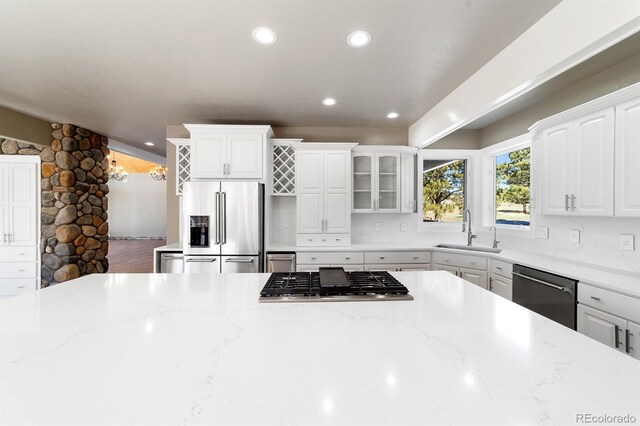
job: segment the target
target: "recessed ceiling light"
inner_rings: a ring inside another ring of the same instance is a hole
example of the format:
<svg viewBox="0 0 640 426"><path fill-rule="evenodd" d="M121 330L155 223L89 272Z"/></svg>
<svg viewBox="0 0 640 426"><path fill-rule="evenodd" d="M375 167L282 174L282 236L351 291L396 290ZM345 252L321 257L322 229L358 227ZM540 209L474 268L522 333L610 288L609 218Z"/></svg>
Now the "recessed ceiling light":
<svg viewBox="0 0 640 426"><path fill-rule="evenodd" d="M275 32L269 28L265 27L256 27L252 32L252 36L255 41L261 44L266 45L270 45L274 44L277 40L277 36Z"/></svg>
<svg viewBox="0 0 640 426"><path fill-rule="evenodd" d="M154 143L150 141L146 142L145 141L145 145L150 146L154 146Z"/></svg>
<svg viewBox="0 0 640 426"><path fill-rule="evenodd" d="M395 112L391 112L387 114L386 117L390 119L394 119L398 117L399 115L399 114Z"/></svg>
<svg viewBox="0 0 640 426"><path fill-rule="evenodd" d="M359 30L353 32L348 35L347 40L348 45L355 48L360 48L366 46L370 43L371 39L371 34L366 31Z"/></svg>
<svg viewBox="0 0 640 426"><path fill-rule="evenodd" d="M337 103L336 99L327 97L329 98L322 99L322 104L326 106L332 106L337 104Z"/></svg>

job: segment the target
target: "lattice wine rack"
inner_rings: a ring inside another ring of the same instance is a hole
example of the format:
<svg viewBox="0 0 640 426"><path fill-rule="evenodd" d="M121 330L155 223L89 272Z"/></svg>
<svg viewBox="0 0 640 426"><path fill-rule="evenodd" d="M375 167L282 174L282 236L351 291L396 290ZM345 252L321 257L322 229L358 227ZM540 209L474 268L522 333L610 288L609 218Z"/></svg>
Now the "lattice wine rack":
<svg viewBox="0 0 640 426"><path fill-rule="evenodd" d="M273 195L294 196L295 194L295 151L292 145L273 145Z"/></svg>
<svg viewBox="0 0 640 426"><path fill-rule="evenodd" d="M181 196L183 193L183 188L184 182L190 181L190 145L184 144L177 146L177 158L176 165L177 163L176 186L176 195Z"/></svg>

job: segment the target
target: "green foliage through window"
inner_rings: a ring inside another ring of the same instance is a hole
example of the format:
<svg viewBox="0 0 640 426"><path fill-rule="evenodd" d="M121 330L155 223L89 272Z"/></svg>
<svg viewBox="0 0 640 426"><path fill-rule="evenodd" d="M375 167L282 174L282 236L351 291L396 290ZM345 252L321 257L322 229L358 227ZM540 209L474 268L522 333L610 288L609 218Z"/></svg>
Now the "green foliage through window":
<svg viewBox="0 0 640 426"><path fill-rule="evenodd" d="M423 221L430 222L461 222L465 204L465 194L466 160L454 160L452 161L438 161L436 166L432 167L425 166L425 170L423 174L423 193L424 197L423 212Z"/></svg>
<svg viewBox="0 0 640 426"><path fill-rule="evenodd" d="M496 223L506 225L518 225L529 226L530 222L530 211L529 207L530 199L530 149L528 147L500 155L496 157Z"/></svg>

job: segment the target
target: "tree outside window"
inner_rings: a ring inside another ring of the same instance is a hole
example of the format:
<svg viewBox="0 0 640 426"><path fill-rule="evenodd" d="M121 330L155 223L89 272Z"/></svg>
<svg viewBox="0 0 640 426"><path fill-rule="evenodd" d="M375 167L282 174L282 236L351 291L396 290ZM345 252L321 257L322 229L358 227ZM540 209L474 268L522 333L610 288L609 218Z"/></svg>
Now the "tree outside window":
<svg viewBox="0 0 640 426"><path fill-rule="evenodd" d="M496 159L496 224L530 226L530 148L528 147L497 156Z"/></svg>
<svg viewBox="0 0 640 426"><path fill-rule="evenodd" d="M466 160L425 160L423 170L423 193L424 197L423 212L423 221L428 222L461 222L465 204Z"/></svg>

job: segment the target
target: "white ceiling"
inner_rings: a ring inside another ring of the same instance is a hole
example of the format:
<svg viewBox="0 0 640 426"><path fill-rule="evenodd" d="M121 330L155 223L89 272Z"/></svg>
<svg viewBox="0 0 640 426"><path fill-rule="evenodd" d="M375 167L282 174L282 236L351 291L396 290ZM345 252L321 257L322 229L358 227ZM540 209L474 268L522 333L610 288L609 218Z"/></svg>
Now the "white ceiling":
<svg viewBox="0 0 640 426"><path fill-rule="evenodd" d="M561 0L225 0L194 1L176 0L29 1L7 0L0 1L0 105L50 120L74 123L163 156L165 126L190 122L265 123L281 126L392 126L407 127L551 9ZM258 45L250 38L253 27L268 26L278 33L278 42L271 46ZM356 29L365 29L373 35L372 44L359 50L348 47L345 36ZM330 108L320 105L325 96L335 97L339 104ZM401 115L393 122L384 117L392 109ZM149 139L157 144L151 148L142 145Z"/></svg>

